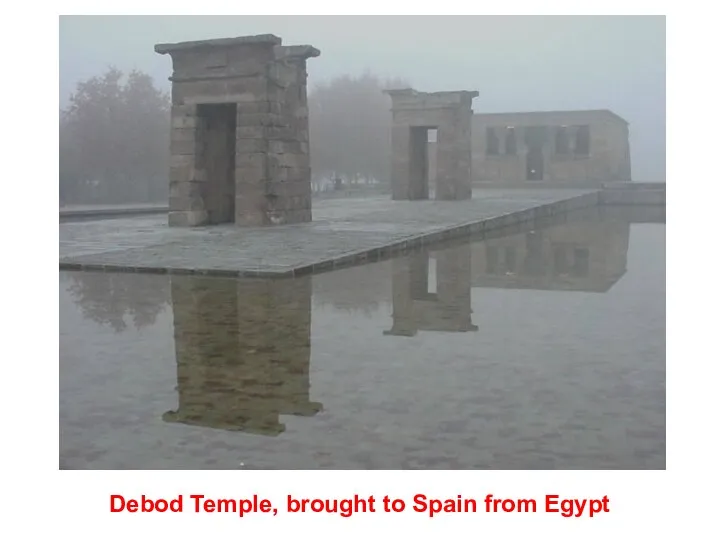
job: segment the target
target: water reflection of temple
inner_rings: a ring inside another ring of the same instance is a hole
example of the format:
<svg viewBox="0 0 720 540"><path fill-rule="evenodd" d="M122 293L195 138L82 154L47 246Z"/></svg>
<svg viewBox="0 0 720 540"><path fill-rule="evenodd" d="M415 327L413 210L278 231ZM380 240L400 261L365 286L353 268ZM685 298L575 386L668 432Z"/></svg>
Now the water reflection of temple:
<svg viewBox="0 0 720 540"><path fill-rule="evenodd" d="M557 216L496 231L481 240L459 242L441 249L420 251L392 261L392 284L393 326L385 335L415 336L418 331L429 330L456 332L477 330L471 319L471 292L473 288L496 288L594 292L607 292L626 272L631 222L664 222L664 208L661 216L652 209L643 210L616 208L591 208L568 215Z"/></svg>
<svg viewBox="0 0 720 540"><path fill-rule="evenodd" d="M174 317L179 405L176 411L169 411L162 416L165 421L267 435L277 435L285 429L279 418L282 414L312 416L323 407L311 401L309 395L310 336L311 326L311 280L307 278L288 280L232 280L186 276L172 277L172 298Z"/></svg>
<svg viewBox="0 0 720 540"><path fill-rule="evenodd" d="M540 226L527 226L522 230L494 238L488 238L472 247L472 287L495 288L510 288L606 292L625 274L630 233L630 221L617 214L613 220L600 209L594 208L577 214L571 221Z"/></svg>
<svg viewBox="0 0 720 540"><path fill-rule="evenodd" d="M393 324L391 329L384 333L387 335L413 336L419 331L467 332L479 329L471 322L471 263L470 250L463 246L433 252L423 251L392 261Z"/></svg>

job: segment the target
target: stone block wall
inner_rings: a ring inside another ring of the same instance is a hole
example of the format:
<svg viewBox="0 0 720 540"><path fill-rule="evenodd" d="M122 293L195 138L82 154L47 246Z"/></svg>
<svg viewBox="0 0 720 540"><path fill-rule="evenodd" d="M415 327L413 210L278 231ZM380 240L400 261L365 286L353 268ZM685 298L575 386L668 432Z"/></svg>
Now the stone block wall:
<svg viewBox="0 0 720 540"><path fill-rule="evenodd" d="M666 206L666 183L627 183L609 183L603 186L601 193L601 203L605 205L611 205Z"/></svg>
<svg viewBox="0 0 720 540"><path fill-rule="evenodd" d="M283 46L280 38L270 34L227 39L157 45L156 52L171 55L173 63L172 90L170 188L169 225L174 226L194 226L233 222L238 225L255 226L312 221L306 59L318 56L320 51L310 46Z"/></svg>
<svg viewBox="0 0 720 540"><path fill-rule="evenodd" d="M475 114L473 120L473 142L472 146L473 180L478 186L519 187L599 187L606 182L625 182L631 180L630 161L629 131L627 122L610 111L604 110L564 111ZM527 132L534 129L544 129L545 135L542 144L543 168L542 179L529 180L527 176L527 157L530 149L526 139ZM579 154L574 151L577 132L582 125L589 129L589 154ZM556 130L565 127L568 137L568 153L558 153L556 146ZM493 155L488 150L488 128L492 128L498 138L497 150ZM514 131L516 144L513 152L507 147L506 138L509 128Z"/></svg>
<svg viewBox="0 0 720 540"><path fill-rule="evenodd" d="M392 114L393 118L391 138L392 152L392 197L396 200L408 200L427 199L429 195L428 129L437 129L436 153L433 165L436 173L435 198L441 200L461 200L471 198L472 132L472 101L479 93L471 91L424 93L409 89L386 91L392 97Z"/></svg>

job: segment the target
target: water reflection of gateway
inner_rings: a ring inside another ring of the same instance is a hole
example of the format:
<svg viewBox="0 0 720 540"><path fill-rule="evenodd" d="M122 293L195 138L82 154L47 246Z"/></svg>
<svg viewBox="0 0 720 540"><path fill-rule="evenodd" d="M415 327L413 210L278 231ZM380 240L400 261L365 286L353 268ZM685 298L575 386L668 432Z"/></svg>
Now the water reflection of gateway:
<svg viewBox="0 0 720 540"><path fill-rule="evenodd" d="M245 281L187 276L172 277L172 297L174 317L179 405L177 410L163 414L164 421L267 435L277 435L286 429L279 419L281 414L312 416L323 407L309 399L310 332L311 328L311 279Z"/></svg>
<svg viewBox="0 0 720 540"><path fill-rule="evenodd" d="M467 332L479 329L471 322L471 262L469 246L461 246L431 253L426 251L413 254L408 257L393 260L392 290L393 294L393 326L385 335L413 336L419 331ZM434 280L435 288L430 286Z"/></svg>

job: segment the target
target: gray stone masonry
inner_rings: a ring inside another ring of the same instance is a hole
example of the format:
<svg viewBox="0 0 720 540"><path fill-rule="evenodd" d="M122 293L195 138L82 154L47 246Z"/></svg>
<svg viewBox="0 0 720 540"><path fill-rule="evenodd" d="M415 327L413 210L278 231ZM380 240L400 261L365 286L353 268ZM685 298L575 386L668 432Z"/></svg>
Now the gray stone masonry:
<svg viewBox="0 0 720 540"><path fill-rule="evenodd" d="M429 182L428 130L437 129L437 156L435 160L435 198L439 200L461 200L470 199L472 195L472 100L479 95L477 91L462 91L425 93L409 89L385 90L392 99L392 199L397 200L420 200L429 198Z"/></svg>
<svg viewBox="0 0 720 540"><path fill-rule="evenodd" d="M574 111L544 111L475 114L473 118L473 167L474 187L493 187L498 188L521 187L528 189L551 188L587 188L596 189L607 183L623 183L631 180L631 158L628 122L609 110L578 110Z"/></svg>
<svg viewBox="0 0 720 540"><path fill-rule="evenodd" d="M283 46L280 37L267 35L156 45L155 52L172 56L173 67L172 84L170 187L168 222L170 226L196 226L225 223L247 226L287 224L312 221L308 116L306 83L307 79L306 59L319 56L320 52L309 45Z"/></svg>

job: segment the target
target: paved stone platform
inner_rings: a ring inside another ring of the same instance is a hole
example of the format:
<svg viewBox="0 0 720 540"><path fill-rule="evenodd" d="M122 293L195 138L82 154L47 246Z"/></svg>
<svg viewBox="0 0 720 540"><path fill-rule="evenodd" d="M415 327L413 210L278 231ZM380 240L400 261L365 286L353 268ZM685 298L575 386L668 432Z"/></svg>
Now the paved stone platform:
<svg viewBox="0 0 720 540"><path fill-rule="evenodd" d="M146 214L156 214L167 213L169 205L161 203L147 203L143 204L137 203L138 204L96 205L72 205L64 206L59 209L59 216L60 222L79 220L83 219L104 218L128 216L134 216Z"/></svg>
<svg viewBox="0 0 720 540"><path fill-rule="evenodd" d="M239 228L232 225L191 228L169 228L166 215L147 216L60 224L60 269L170 273L192 273L234 276L283 277L317 272L379 259L416 246L487 231L600 203L598 192L590 190L482 190L473 194L473 199L465 201L393 201L386 197L319 201L313 207L314 221L310 223L260 228Z"/></svg>

